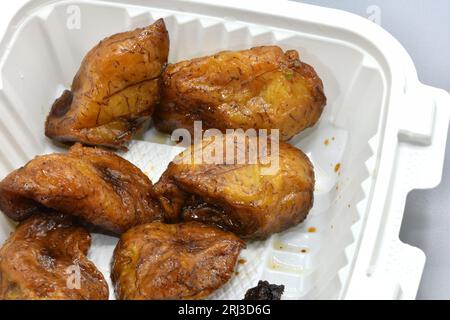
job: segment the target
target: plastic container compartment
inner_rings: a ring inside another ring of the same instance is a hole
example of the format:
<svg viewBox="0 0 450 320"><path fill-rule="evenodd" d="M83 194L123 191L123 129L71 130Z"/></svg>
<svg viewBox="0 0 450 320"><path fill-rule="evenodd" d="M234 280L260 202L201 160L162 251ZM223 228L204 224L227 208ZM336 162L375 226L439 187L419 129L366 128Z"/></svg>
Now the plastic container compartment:
<svg viewBox="0 0 450 320"><path fill-rule="evenodd" d="M242 298L246 290L260 279L286 285L285 299L379 298L394 299L410 299L415 297L425 261L423 252L400 241L398 236L403 214L406 195L412 188L431 188L440 181L450 112L450 96L445 92L419 83L412 60L398 42L375 24L349 13L290 2L236 1L221 1L216 4L199 1L156 0L146 3L137 0L103 1L51 1L39 0L28 3L13 19L0 46L0 146L0 178L37 155L53 151L55 147L44 135L44 120L54 99L69 85L85 53L105 36L149 24L161 17L165 19L171 38L170 62L227 49L241 49L264 44L274 44L298 50L303 60L313 65L324 81L328 104L319 124L291 141L310 155L315 166L317 181L314 207L305 223L262 242L250 243L241 255L247 262L238 266L238 274L210 298ZM155 181L179 149L170 145L167 138L151 130L132 143L130 150L125 156L144 170ZM117 239L95 234L90 256L108 280L111 254ZM0 220L0 242L7 237L13 226L2 214Z"/></svg>

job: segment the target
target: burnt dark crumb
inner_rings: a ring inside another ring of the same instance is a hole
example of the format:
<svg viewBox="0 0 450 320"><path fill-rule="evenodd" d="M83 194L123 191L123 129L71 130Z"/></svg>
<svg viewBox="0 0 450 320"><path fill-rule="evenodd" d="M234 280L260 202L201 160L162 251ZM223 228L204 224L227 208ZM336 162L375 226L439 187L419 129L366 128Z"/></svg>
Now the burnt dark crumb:
<svg viewBox="0 0 450 320"><path fill-rule="evenodd" d="M248 290L245 295L244 300L280 300L285 288L284 285L279 285L271 284L267 281L259 281L257 286Z"/></svg>

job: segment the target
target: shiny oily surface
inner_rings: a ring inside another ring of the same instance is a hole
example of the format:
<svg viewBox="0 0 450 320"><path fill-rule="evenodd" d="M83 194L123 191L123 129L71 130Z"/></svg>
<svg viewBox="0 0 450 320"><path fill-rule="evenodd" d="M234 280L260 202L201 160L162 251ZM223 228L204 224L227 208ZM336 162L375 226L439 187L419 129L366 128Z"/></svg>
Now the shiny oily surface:
<svg viewBox="0 0 450 320"><path fill-rule="evenodd" d="M156 128L169 133L178 128L185 128L193 131L194 121L202 120L204 128L216 128L225 132L226 129L279 129L281 140L287 140L303 130L314 125L318 120L326 103L322 81L311 66L300 61L298 52L294 50L284 51L277 46L262 46L240 51L223 51L210 56L197 58L168 65L163 74L163 91L161 104L157 109L154 116Z"/></svg>
<svg viewBox="0 0 450 320"><path fill-rule="evenodd" d="M233 162L228 164L226 151L223 154L222 164L195 163L193 157L197 154L208 154L215 143L223 144L226 150L227 137L222 136L215 138L207 138L189 148L174 159L155 186L155 192L165 212L165 219L172 222L181 221L197 221L216 226L232 232L245 239L261 239L295 226L304 220L312 206L315 181L313 166L307 156L300 150L286 143L280 142L278 151L271 150L272 143L268 140L268 156L274 160L278 158L278 168L273 164L253 163L248 155L253 145L259 141L256 137L247 139L242 147L247 155L242 163L237 162L238 153L234 152ZM236 149L241 140L236 138L231 140ZM237 133L235 137L243 137Z"/></svg>
<svg viewBox="0 0 450 320"><path fill-rule="evenodd" d="M155 222L135 227L123 234L114 252L111 275L118 299L134 300L167 299L199 299L205 297L227 282L233 274L240 250L245 246L244 242L231 233L227 232L195 222L176 224L164 224Z"/></svg>
<svg viewBox="0 0 450 320"><path fill-rule="evenodd" d="M95 148L86 147L76 144L65 154L56 153L37 157L30 161L25 166L14 171L0 182L0 209L8 216L14 220L21 221L27 218L34 212L40 210L44 207L53 209L66 214L76 216L89 223L116 234L120 234L135 225L161 218L161 212L158 204L153 198L152 184L148 177L138 168L126 160L111 152Z"/></svg>
<svg viewBox="0 0 450 320"><path fill-rule="evenodd" d="M108 300L108 286L103 276L86 256L91 243L91 238L88 232L83 228L72 224L71 218L60 214L52 213L43 213L34 215L20 224L0 249L0 300L31 300L40 299L61 300Z"/></svg>
<svg viewBox="0 0 450 320"><path fill-rule="evenodd" d="M131 139L133 135L151 116L160 98L160 76L167 61L169 49L169 37L163 20L161 19L149 26L122 33L116 34L103 40L86 55L77 74L74 79L70 90L66 90L62 95L53 105L45 125L45 132L48 137L60 141L66 142L77 141L90 145L100 145L115 148L123 148L124 144Z"/></svg>

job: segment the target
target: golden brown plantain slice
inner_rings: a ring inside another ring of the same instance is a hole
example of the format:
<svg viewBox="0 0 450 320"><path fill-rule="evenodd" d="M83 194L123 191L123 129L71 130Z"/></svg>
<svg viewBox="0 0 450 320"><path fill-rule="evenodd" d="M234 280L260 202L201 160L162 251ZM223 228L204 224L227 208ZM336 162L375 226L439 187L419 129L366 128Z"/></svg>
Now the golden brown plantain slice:
<svg viewBox="0 0 450 320"><path fill-rule="evenodd" d="M118 298L127 300L142 299L200 299L211 293L229 280L234 270L240 250L244 247L243 241L230 233L195 222L178 224L164 224L156 222L138 226L127 231L121 238L115 250L112 265L112 278Z"/></svg>
<svg viewBox="0 0 450 320"><path fill-rule="evenodd" d="M96 148L83 147L79 144L75 144L70 150L68 154L53 154L36 157L23 167L9 174L0 184L0 209L11 218L18 221L28 218L32 213L44 207L50 208L66 214L77 216L90 223L112 232L119 234L138 224L160 219L162 214L158 203L153 198L152 184L148 177L132 164L114 153Z"/></svg>
<svg viewBox="0 0 450 320"><path fill-rule="evenodd" d="M16 230L0 249L0 300L60 299L81 300L108 300L108 286L103 276L86 256L90 245L91 239L89 234L84 228L73 225L70 218L61 214L51 213L36 214L20 224Z"/></svg>
<svg viewBox="0 0 450 320"><path fill-rule="evenodd" d="M169 47L169 37L163 20L161 19L149 26L132 31L116 34L103 40L86 55L77 74L74 79L70 91L66 90L59 99L55 101L46 122L45 134L53 139L65 142L77 141L90 145L100 145L115 148L121 148L153 113L154 108L160 97L160 75L167 62Z"/></svg>
<svg viewBox="0 0 450 320"><path fill-rule="evenodd" d="M318 120L326 103L322 82L312 67L300 61L297 51L291 50L284 52L278 46L263 46L241 51L224 51L211 56L198 58L169 65L163 73L163 95L161 105L157 107L154 116L155 123L158 129L169 133L178 128L193 130L193 122L201 119L204 128L216 128L221 130L241 128L246 129L279 129L281 139L286 140L308 127L313 126Z"/></svg>
<svg viewBox="0 0 450 320"><path fill-rule="evenodd" d="M165 212L166 221L197 221L218 226L247 239L265 238L274 233L280 232L303 221L306 217L313 204L314 178L313 166L305 154L298 149L284 142L280 142L278 151L273 147L269 138L267 142L268 158L270 162L263 162L263 157L258 154L258 162L252 161L248 153L264 138L247 138L244 146L238 139L234 139L235 153L227 152L225 135L216 140L223 144L223 164L209 164L205 161L198 163L193 162L195 153L206 155L213 153L211 146L216 143L214 138L208 138L189 148L174 159L155 186L155 191ZM239 160L237 151L239 148L247 153L245 157ZM234 162L226 162L228 155L234 158ZM236 137L242 135L235 133Z"/></svg>

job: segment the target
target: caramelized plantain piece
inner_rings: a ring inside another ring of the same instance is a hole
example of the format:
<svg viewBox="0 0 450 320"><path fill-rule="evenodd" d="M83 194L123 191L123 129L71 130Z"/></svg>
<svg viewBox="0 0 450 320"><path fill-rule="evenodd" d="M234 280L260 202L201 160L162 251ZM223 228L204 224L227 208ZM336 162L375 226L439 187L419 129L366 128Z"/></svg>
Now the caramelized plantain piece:
<svg viewBox="0 0 450 320"><path fill-rule="evenodd" d="M108 286L103 276L86 256L90 245L91 239L89 233L83 228L72 224L70 217L54 213L47 213L43 214L36 214L20 224L16 230L0 249L0 300L62 299L69 300L108 300Z"/></svg>
<svg viewBox="0 0 450 320"><path fill-rule="evenodd" d="M83 147L79 144L75 144L70 150L68 154L53 154L36 157L23 167L9 174L0 184L0 209L8 216L14 220L19 221L26 219L33 213L40 210L44 207L53 209L63 213L79 217L93 225L98 226L113 233L120 234L135 225L161 218L162 214L158 203L153 198L152 184L148 177L132 164L126 160L111 152L95 148Z"/></svg>
<svg viewBox="0 0 450 320"><path fill-rule="evenodd" d="M224 132L228 129L279 129L281 140L287 140L306 128L313 126L318 120L326 103L322 82L312 67L300 61L297 51L291 50L284 52L278 46L263 46L241 51L224 51L211 56L198 58L169 65L163 73L163 95L161 104L154 113L154 120L158 129L169 133L178 128L185 128L193 132L193 122L201 119L204 128L217 128Z"/></svg>
<svg viewBox="0 0 450 320"><path fill-rule="evenodd" d="M115 250L112 265L112 278L118 298L127 300L174 299L200 299L211 293L229 280L233 273L240 250L244 247L244 242L232 234L218 229L194 222L178 224L164 224L156 222L134 227L123 234Z"/></svg>
<svg viewBox="0 0 450 320"><path fill-rule="evenodd" d="M195 144L179 155L171 162L154 189L165 212L165 219L170 222L183 221L197 221L217 226L232 232L244 239L256 239L265 238L274 233L280 232L303 221L306 217L313 204L313 194L315 181L313 167L306 155L298 149L284 142L280 142L278 152L269 138L267 142L267 152L269 161L260 161L264 158L258 154L258 161L253 161L249 155L254 146L261 142L263 138L248 137L244 140L236 138L243 135L236 133L232 139L235 152L230 149L226 135L206 138L200 143ZM214 147L220 144L224 144L222 156L211 160L221 160L222 165L205 161L195 162L196 154L208 155L214 153ZM239 148L246 158L239 156ZM235 161L226 161L233 156Z"/></svg>
<svg viewBox="0 0 450 320"><path fill-rule="evenodd" d="M167 62L169 47L169 37L163 20L161 19L149 26L132 31L116 34L103 40L88 53L84 59L79 70L74 79L70 91L66 90L60 98L56 100L52 107L45 126L45 134L49 137L58 141L69 142L77 141L90 145L99 145L114 148L121 148L132 136L151 116L155 106L160 98L160 76Z"/></svg>

